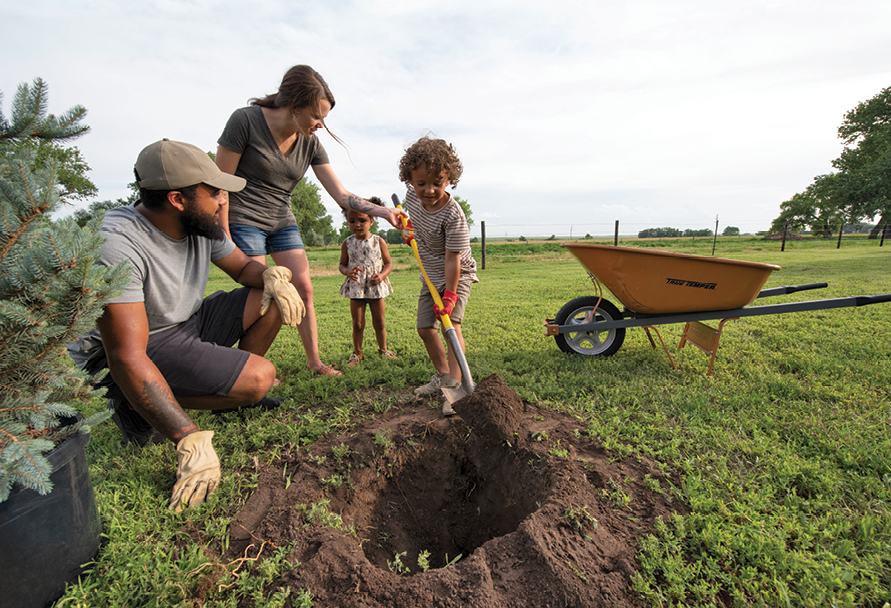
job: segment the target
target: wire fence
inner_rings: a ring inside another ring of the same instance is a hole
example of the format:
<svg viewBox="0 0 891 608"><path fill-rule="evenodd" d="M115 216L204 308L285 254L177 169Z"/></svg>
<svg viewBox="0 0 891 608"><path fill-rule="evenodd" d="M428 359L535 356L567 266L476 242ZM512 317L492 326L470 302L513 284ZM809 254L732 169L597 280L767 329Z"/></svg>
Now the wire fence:
<svg viewBox="0 0 891 608"><path fill-rule="evenodd" d="M766 234L770 227L772 220L746 220L739 223L714 221L694 224L625 222L617 220L612 222L557 223L517 224L497 223L489 221L475 222L470 230L471 236L481 237L485 225L486 238L492 240L523 237L537 239L553 237L560 239L603 238L613 237L617 232L621 238L637 237L640 232L646 229L668 227L676 229L683 233L688 230L697 231L711 230L710 235L717 234L721 236L726 227L737 227L740 235Z"/></svg>

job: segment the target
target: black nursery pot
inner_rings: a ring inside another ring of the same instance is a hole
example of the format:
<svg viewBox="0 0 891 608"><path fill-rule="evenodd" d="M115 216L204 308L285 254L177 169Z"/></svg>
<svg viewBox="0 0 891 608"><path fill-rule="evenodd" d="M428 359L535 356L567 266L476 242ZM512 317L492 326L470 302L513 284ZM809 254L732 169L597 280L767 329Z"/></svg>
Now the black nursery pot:
<svg viewBox="0 0 891 608"><path fill-rule="evenodd" d="M101 526L84 449L89 440L89 434L81 433L67 439L46 455L53 468L51 478L53 490L43 497L35 491L17 486L6 501L0 503L0 605L9 608L45 608L61 596L67 584L76 580L84 564L95 558L100 542Z"/></svg>

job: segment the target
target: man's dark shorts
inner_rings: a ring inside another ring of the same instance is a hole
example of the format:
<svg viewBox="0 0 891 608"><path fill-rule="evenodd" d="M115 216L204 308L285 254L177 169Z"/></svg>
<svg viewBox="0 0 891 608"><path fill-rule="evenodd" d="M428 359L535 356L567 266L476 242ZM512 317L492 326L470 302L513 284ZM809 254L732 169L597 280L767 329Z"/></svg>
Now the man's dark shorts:
<svg viewBox="0 0 891 608"><path fill-rule="evenodd" d="M149 336L147 354L166 380L175 396L190 397L209 395L224 396L230 392L250 356L248 352L231 347L244 336L243 319L244 309L250 288L244 287L230 292L218 291L205 298L199 310L187 321L177 326ZM107 397L113 399L124 399L123 393L108 374L98 383L97 387L108 387ZM86 371L94 373L108 365L104 354L99 359L90 362Z"/></svg>

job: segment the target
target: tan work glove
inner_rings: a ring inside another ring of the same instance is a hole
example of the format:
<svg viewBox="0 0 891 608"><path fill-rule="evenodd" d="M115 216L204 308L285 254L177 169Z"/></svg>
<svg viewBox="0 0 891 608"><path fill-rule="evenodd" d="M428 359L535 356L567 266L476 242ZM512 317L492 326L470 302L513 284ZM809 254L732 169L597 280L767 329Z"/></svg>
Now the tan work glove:
<svg viewBox="0 0 891 608"><path fill-rule="evenodd" d="M176 451L178 456L177 479L173 489L172 498L169 509L178 512L182 510L184 502L189 506L193 506L203 502L205 498L214 492L221 479L221 471L218 457L211 443L214 431L200 431L189 435L180 440L176 447Z"/></svg>
<svg viewBox="0 0 891 608"><path fill-rule="evenodd" d="M282 315L283 323L295 328L302 320L305 314L305 306L298 292L291 282L292 273L288 268L281 266L274 266L264 271L262 276L264 285L264 290L261 302L260 315L265 315L274 299Z"/></svg>

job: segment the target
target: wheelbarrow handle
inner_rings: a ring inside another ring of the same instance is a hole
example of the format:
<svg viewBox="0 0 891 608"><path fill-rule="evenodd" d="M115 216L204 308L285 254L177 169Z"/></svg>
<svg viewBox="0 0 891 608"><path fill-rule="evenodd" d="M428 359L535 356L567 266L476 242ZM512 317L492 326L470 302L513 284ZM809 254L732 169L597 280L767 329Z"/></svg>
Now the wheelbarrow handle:
<svg viewBox="0 0 891 608"><path fill-rule="evenodd" d="M813 283L791 286L786 286L778 287L762 290L755 298L770 297L780 295L789 294L801 291L828 287L828 283L822 282L824 283Z"/></svg>

